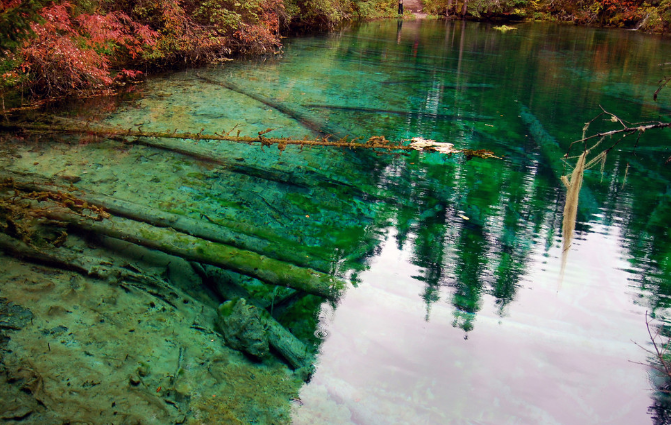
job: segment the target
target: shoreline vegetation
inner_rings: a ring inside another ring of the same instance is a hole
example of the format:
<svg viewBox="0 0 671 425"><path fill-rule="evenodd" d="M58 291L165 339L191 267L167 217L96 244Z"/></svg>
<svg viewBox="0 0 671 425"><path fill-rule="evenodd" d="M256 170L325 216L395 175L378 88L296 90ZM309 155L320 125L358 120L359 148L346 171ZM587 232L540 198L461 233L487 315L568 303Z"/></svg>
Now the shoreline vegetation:
<svg viewBox="0 0 671 425"><path fill-rule="evenodd" d="M292 34L332 30L348 22L398 17L397 0L255 0L243 2L224 0L170 0L161 2L144 0L81 0L59 1L31 0L0 0L0 94L3 110L17 106L17 99L49 99L65 96L110 92L116 88L142 80L145 75L168 69L224 61L240 55L267 55L281 53L283 37ZM631 1L599 0L570 1L566 0L424 0L419 4L422 12L439 19L463 19L500 22L547 21L593 26L627 28L652 33L667 33L671 24L671 0ZM406 5L404 18L413 18L412 7Z"/></svg>

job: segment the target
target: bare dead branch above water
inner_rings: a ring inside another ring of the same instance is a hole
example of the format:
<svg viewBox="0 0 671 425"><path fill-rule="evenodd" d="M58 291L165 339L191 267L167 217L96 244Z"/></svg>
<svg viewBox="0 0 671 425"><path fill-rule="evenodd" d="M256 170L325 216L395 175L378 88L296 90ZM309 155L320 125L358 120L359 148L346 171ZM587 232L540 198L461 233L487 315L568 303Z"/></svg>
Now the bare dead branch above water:
<svg viewBox="0 0 671 425"><path fill-rule="evenodd" d="M597 145L587 146L587 142L597 140L596 145L603 139L615 136L623 136L604 150L608 152L615 148L625 137L636 133L639 137L648 130L671 127L671 123L658 121L630 124L627 123L618 116L600 107L602 112L594 118L585 124L583 136L581 139L573 141L570 145L564 157L568 158L571 150L575 144L584 144L585 149L593 149ZM623 128L597 133L587 136L585 134L590 125L603 116L609 116L608 120L614 123L619 123Z"/></svg>

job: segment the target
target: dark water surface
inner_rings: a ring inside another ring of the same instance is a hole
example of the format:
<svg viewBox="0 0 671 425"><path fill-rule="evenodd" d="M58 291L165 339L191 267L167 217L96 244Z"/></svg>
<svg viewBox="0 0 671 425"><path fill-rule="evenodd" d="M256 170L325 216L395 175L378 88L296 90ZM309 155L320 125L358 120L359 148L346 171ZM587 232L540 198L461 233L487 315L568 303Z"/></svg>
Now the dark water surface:
<svg viewBox="0 0 671 425"><path fill-rule="evenodd" d="M247 179L235 178L232 171L205 178L195 174L166 189L190 200L182 205L165 198L154 204L168 212L188 205L190 213L242 223L272 235L285 250L305 249L311 265L354 282L335 306L310 300L282 318L297 335L318 345L315 374L294 402L293 421L297 424L666 424L646 352L634 343L649 347L645 316L648 310L659 322L666 319L671 299L671 243L666 222L671 218L670 166L665 166L671 140L668 132L646 132L634 152L634 140L624 141L608 157L603 173L596 167L586 172L575 239L568 257L565 276L560 281L562 209L565 191L558 177L571 171L560 161L570 142L581 137L583 124L600 113L599 105L628 121L665 120L671 108L671 90L662 91L658 103L651 100L659 79L670 73L665 63L671 56L671 41L635 33L525 23L504 34L483 23L372 22L331 35L287 40L284 54L262 60L234 62L202 70L178 73L148 81L143 98L111 115L108 123L129 126L144 122L144 128L214 132L236 129L249 136L273 127L272 136L313 137L315 133L281 111L241 93L258 93L321 125L325 132L366 137L380 134L394 140L418 137L453 143L457 148L490 149L504 160L487 160L414 153L408 156L386 156L330 150L289 148L279 156L275 149L223 144L216 153L246 167ZM600 118L589 130L617 128ZM150 186L151 172L136 177ZM236 85L234 92L212 81Z"/></svg>

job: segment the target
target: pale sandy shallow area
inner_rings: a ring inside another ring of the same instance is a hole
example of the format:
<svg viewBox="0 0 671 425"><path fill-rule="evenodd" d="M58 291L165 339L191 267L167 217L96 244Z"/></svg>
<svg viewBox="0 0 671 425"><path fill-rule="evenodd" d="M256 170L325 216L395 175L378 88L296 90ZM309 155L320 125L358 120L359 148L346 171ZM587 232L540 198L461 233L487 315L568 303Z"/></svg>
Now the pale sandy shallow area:
<svg viewBox="0 0 671 425"><path fill-rule="evenodd" d="M130 284L97 280L75 273L23 262L6 256L1 256L2 274L0 278L0 297L31 312L31 318L21 329L3 332L11 339L3 346L0 385L0 416L9 423L46 424L74 423L107 424L168 424L177 423L200 424L223 423L287 423L290 399L299 385L286 365L270 360L263 364L253 364L238 352L227 348L221 336L213 330L215 314L213 306L206 305L175 289L175 297L170 303ZM157 269L176 259L153 258Z"/></svg>

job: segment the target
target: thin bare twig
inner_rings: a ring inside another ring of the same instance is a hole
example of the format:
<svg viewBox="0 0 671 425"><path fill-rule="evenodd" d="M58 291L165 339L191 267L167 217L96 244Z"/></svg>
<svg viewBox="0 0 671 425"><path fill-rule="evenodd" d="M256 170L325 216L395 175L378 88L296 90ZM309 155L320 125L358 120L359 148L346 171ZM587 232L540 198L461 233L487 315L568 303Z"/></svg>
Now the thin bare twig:
<svg viewBox="0 0 671 425"><path fill-rule="evenodd" d="M647 310L645 318L646 322L646 327L651 341L653 345L654 351L653 355L655 355L665 374L671 379L671 365L667 359L665 359L665 355L668 350L669 346L669 341L665 344L660 347L657 340L660 334L660 329L658 328L654 336L650 328L650 323L649 318Z"/></svg>
<svg viewBox="0 0 671 425"><path fill-rule="evenodd" d="M658 93L671 81L671 77L665 77L658 82L659 86L653 95L653 100L657 101Z"/></svg>
<svg viewBox="0 0 671 425"><path fill-rule="evenodd" d="M667 123L659 121L654 121L634 124L633 126L626 123L616 115L607 111L601 106L602 112L590 121L585 124L583 135L581 139L574 141L570 144L567 152L564 158L568 158L570 152L574 144L582 143L585 144L589 141L595 139L599 139L616 135L624 135L608 148L605 150L609 151L616 147L627 136L638 133L639 139L641 134L648 130L660 128L666 128L671 127L671 123ZM619 129L596 133L586 137L585 132L589 125L597 119L605 114L610 115L611 121L618 123L623 127ZM636 145L638 145L638 140L637 138Z"/></svg>

